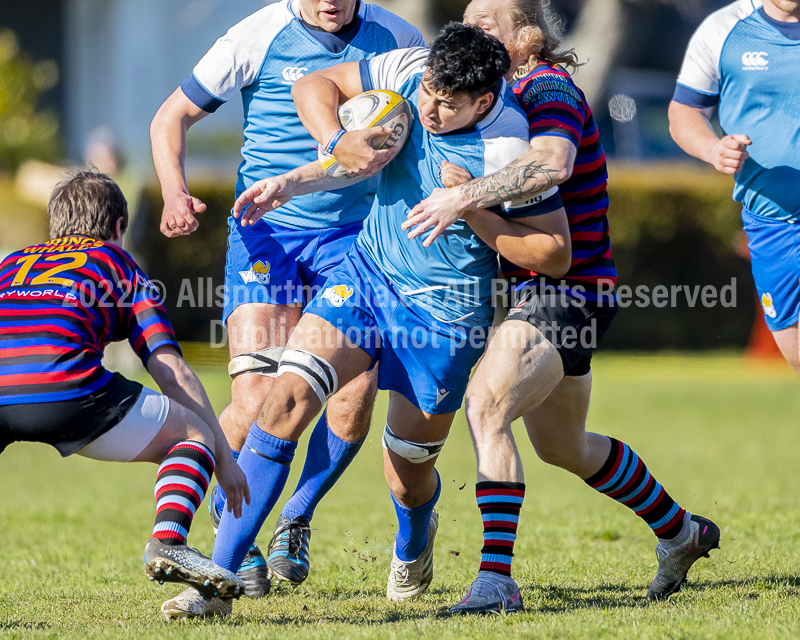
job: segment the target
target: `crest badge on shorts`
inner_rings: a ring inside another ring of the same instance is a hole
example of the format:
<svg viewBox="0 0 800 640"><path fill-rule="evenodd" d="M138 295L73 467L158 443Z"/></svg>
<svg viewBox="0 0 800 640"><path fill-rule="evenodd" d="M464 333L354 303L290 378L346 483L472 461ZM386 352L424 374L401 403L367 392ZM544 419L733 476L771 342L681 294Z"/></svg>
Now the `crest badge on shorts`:
<svg viewBox="0 0 800 640"><path fill-rule="evenodd" d="M777 311L773 303L773 299L771 293L767 292L761 296L761 301L764 312L767 317L772 318L777 318Z"/></svg>
<svg viewBox="0 0 800 640"><path fill-rule="evenodd" d="M327 288L322 294L322 299L328 300L333 305L337 307L342 307L347 299L353 296L354 291L346 285L337 285Z"/></svg>
<svg viewBox="0 0 800 640"><path fill-rule="evenodd" d="M254 263L249 271L240 271L239 273L245 284L254 283L258 283L264 285L269 284L270 280L270 263L259 261Z"/></svg>

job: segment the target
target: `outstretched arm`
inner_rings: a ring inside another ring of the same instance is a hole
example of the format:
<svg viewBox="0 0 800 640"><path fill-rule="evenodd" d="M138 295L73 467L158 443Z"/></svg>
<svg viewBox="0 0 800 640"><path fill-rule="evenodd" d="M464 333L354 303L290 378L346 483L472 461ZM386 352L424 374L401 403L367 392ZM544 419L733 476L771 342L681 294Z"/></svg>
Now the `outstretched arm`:
<svg viewBox="0 0 800 640"><path fill-rule="evenodd" d="M329 175L324 171L319 163L315 161L286 173L259 181L254 184L237 198L233 208L233 217L240 218L242 227L255 224L266 213L286 204L293 197L321 191L328 191L347 187L367 179L369 176L348 179L336 178ZM390 160L400 149L391 149Z"/></svg>
<svg viewBox="0 0 800 640"><path fill-rule="evenodd" d="M746 149L751 143L749 136L742 134L726 135L720 138L709 123L714 107L702 109L686 105L672 100L668 112L670 133L674 141L687 153L713 166L716 170L726 174L734 174L739 172L749 155Z"/></svg>
<svg viewBox="0 0 800 640"><path fill-rule="evenodd" d="M187 149L187 132L191 126L209 114L198 107L184 95L182 89L178 88L161 106L151 124L150 133L154 165L161 185L164 205L160 227L161 232L168 237L187 235L197 229L198 224L194 214L205 211L206 205L189 194L185 174L185 164Z"/></svg>
<svg viewBox="0 0 800 640"><path fill-rule="evenodd" d="M422 243L428 247L448 227L461 217L464 211L490 207L509 201L526 199L564 182L571 176L577 150L570 140L557 136L539 136L531 140L531 149L501 170L486 177L478 178L458 187L446 189L435 189L429 197L418 204L409 212L407 221L403 223L402 228L409 231L408 238L414 239L429 229L434 228Z"/></svg>

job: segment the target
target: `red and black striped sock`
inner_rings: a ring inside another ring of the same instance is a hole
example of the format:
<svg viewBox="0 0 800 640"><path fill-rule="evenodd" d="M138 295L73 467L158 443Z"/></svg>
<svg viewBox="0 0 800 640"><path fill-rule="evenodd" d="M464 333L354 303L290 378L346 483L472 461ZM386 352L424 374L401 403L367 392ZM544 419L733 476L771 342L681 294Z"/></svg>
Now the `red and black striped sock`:
<svg viewBox="0 0 800 640"><path fill-rule="evenodd" d="M646 466L636 453L625 444L611 437L611 450L608 458L599 471L584 481L591 487L630 508L640 517L646 521L657 537L664 539L672 539L682 531L684 511L670 496L655 478L651 474Z"/></svg>
<svg viewBox="0 0 800 640"><path fill-rule="evenodd" d="M484 543L479 571L489 571L510 577L513 551L520 512L524 497L525 487L524 483L502 482L484 482L476 483L476 495L482 518L484 531Z"/></svg>
<svg viewBox="0 0 800 640"><path fill-rule="evenodd" d="M165 544L181 545L186 543L193 516L203 500L215 467L215 460L212 452L203 444L197 441L187 440L174 445L166 455L158 470L155 491L157 513L152 536Z"/></svg>

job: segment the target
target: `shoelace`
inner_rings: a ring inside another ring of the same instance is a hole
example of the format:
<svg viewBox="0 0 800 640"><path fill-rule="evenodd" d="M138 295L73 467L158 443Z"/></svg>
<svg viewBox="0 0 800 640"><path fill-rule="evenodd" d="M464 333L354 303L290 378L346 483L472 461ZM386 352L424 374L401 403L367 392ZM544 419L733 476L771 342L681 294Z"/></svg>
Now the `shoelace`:
<svg viewBox="0 0 800 640"><path fill-rule="evenodd" d="M506 597L500 586L500 583L488 580L478 578L472 588L474 593L476 587L478 587L477 594L479 597L483 595L483 585L487 585L497 593L500 599L499 601L503 603L503 608L505 611Z"/></svg>
<svg viewBox="0 0 800 640"><path fill-rule="evenodd" d="M276 530L271 539L268 548L273 549L276 539L280 545L284 542L281 539L284 533L288 533L288 539L287 543L288 549L288 554L292 556L296 559L299 559L299 555L303 545L302 540L302 533L314 530L308 526L297 525L293 520Z"/></svg>
<svg viewBox="0 0 800 640"><path fill-rule="evenodd" d="M409 575L408 564L400 561L400 562L395 563L393 558L391 566L391 571L393 580L399 584L404 584L407 582Z"/></svg>

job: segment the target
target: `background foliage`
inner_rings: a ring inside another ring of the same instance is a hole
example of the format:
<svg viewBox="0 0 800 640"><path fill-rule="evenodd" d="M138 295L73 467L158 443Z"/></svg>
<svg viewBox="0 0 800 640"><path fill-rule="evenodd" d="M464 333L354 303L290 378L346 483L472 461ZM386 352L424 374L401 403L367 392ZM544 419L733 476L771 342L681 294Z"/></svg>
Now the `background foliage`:
<svg viewBox="0 0 800 640"><path fill-rule="evenodd" d="M740 230L739 205L731 200L732 179L702 167L660 166L644 168L612 166L610 184L611 209L609 214L613 250L619 273L619 284L631 286L681 285L722 287L736 280L736 308L689 306L681 295L677 308L639 308L634 305L621 310L605 341L606 347L642 350L656 348L686 349L741 348L746 344L755 314L753 286L748 263L737 251ZM212 277L214 289L223 284L228 212L233 201L232 181L191 185L192 193L208 204L208 210L200 216L200 229L190 236L169 240L157 231L163 204L158 187L147 188L133 234L134 246L143 257L150 274L166 285L168 309L181 339L208 342L210 321L221 318L220 307L194 308L184 299L180 307L176 306L183 280L188 278L196 292L198 279Z"/></svg>
<svg viewBox="0 0 800 640"><path fill-rule="evenodd" d="M59 133L58 119L53 112L39 110L38 105L42 94L58 84L59 72L56 63L50 60L36 62L26 53L20 50L17 38L13 32L5 28L0 28L0 170L12 172L26 159L34 158L53 162L63 156L63 146Z"/></svg>

